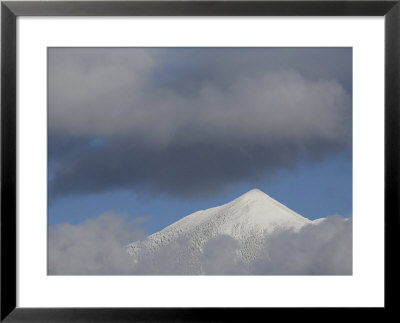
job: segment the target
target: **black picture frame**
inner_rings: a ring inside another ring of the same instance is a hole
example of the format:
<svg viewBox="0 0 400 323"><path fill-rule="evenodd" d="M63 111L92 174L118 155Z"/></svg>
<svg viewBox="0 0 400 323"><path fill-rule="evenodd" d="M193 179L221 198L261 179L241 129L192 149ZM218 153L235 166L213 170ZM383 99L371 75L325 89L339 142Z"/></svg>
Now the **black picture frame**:
<svg viewBox="0 0 400 323"><path fill-rule="evenodd" d="M384 308L367 309L363 308L343 309L348 312L362 310L371 319L383 319L382 315L395 311L398 305L396 292L399 286L398 262L400 221L399 212L399 163L400 151L399 147L400 69L400 1L268 1L85 1L2 1L1 6L1 295L1 321L8 322L141 322L163 322L242 321L242 315L246 316L248 321L267 319L266 311L282 315L288 313L308 317L317 308L21 308L16 306L17 293L16 278L16 203L16 160L16 43L17 39L16 20L18 16L384 16L385 22L385 304ZM323 308L332 318L343 318L335 308Z"/></svg>

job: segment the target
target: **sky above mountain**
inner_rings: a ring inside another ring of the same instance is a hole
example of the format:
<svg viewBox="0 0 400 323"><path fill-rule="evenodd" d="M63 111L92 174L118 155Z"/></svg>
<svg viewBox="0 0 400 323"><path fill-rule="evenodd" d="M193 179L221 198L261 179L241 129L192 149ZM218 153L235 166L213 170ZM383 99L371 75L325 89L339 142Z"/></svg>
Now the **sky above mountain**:
<svg viewBox="0 0 400 323"><path fill-rule="evenodd" d="M137 218L147 233L155 232L189 213L225 203L256 186L305 217L313 219L334 214L350 215L352 208L352 48L49 48L48 53L48 90L49 225L55 225L62 222L77 224L106 212L126 213L130 219Z"/></svg>

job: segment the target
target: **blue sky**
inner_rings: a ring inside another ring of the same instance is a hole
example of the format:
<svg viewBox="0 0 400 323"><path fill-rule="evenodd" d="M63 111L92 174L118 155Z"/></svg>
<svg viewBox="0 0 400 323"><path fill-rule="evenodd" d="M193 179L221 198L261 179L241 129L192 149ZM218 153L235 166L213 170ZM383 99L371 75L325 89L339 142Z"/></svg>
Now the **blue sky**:
<svg viewBox="0 0 400 323"><path fill-rule="evenodd" d="M110 210L143 220L142 225L148 233L153 233L195 211L223 204L256 187L298 213L311 219L337 214L348 216L352 211L352 111L351 107L352 87L352 57L350 48L223 49L209 48L167 49L78 49L53 48L49 53L49 225L65 222L76 224Z"/></svg>

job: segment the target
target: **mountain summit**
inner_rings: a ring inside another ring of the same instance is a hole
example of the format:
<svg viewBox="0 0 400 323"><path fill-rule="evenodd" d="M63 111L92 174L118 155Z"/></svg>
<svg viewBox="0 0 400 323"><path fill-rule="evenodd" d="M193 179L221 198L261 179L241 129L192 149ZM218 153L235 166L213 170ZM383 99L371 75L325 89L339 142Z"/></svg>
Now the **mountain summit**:
<svg viewBox="0 0 400 323"><path fill-rule="evenodd" d="M127 251L133 258L148 257L164 250L170 245L176 245L185 241L182 246L185 257L192 257L193 261L203 253L206 243L220 236L227 236L236 240L239 244L239 258L245 263L254 260L262 246L265 236L277 230L292 230L297 231L303 226L312 222L293 211L258 189L253 189L226 204L208 209L195 212L181 219L160 231L149 236L144 240L132 243L127 246Z"/></svg>

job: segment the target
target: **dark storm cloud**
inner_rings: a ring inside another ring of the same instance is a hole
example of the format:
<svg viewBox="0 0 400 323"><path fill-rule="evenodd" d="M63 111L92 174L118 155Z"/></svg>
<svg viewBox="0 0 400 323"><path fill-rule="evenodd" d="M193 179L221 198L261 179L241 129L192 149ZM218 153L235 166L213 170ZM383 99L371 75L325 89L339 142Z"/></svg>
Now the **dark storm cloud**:
<svg viewBox="0 0 400 323"><path fill-rule="evenodd" d="M352 61L350 48L290 48L286 49L280 48L257 49L253 48L238 48L234 50L222 49L215 50L186 48L180 50L180 54L165 52L168 57L168 65L164 65L159 69L161 78L167 84L175 84L177 88L184 86L185 90L190 89L190 85L194 86L200 82L215 81L222 85L228 84L240 75L264 75L266 71L295 70L312 79L336 79L347 91L351 92L352 84ZM215 59L216 55L225 55L226 59Z"/></svg>
<svg viewBox="0 0 400 323"><path fill-rule="evenodd" d="M222 189L227 183L238 182L246 178L255 180L265 172L269 175L271 171L282 169L289 169L295 166L296 160L302 158L308 158L308 149L291 142L280 142L278 147L273 144L269 146L261 142L250 142L246 143L230 142L225 144L209 142L205 142L190 144L181 144L177 143L161 150L153 150L139 144L131 142L127 139L116 138L110 140L106 145L99 147L92 147L89 142L86 148L82 149L82 142L76 145L75 150L64 156L61 162L55 162L54 171L57 177L53 184L54 194L59 195L74 193L81 194L90 192L95 193L101 192L105 189L134 189L140 184L142 191L146 188L158 192L166 192L176 196L187 197L191 195L212 194ZM339 144L322 142L313 144L312 158L316 159L341 148Z"/></svg>
<svg viewBox="0 0 400 323"><path fill-rule="evenodd" d="M185 196L215 192L230 183L272 174L278 170L294 167L299 160L320 158L349 147L351 143L351 51L346 49L50 49L49 54L49 151L52 176L52 194L58 195L100 192L111 189L134 189L139 186L177 196Z"/></svg>

